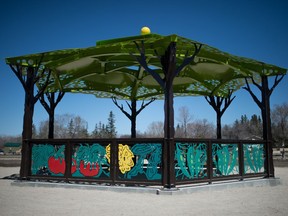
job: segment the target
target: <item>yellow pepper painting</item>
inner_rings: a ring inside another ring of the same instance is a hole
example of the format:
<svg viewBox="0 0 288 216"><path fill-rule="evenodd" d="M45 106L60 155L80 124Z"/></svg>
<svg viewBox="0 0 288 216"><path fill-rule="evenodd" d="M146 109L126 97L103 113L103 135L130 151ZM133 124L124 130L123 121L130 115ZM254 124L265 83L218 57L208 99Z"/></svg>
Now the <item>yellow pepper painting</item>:
<svg viewBox="0 0 288 216"><path fill-rule="evenodd" d="M125 145L119 144L118 149L118 154L119 168L122 174L124 174L129 171L130 171L134 164L133 160L134 156L133 152L131 151L128 145Z"/></svg>
<svg viewBox="0 0 288 216"><path fill-rule="evenodd" d="M120 170L122 174L124 174L129 171L131 170L131 169L134 165L134 160L133 162L134 155L132 151L130 149L128 145L119 144L118 147L118 158L119 170ZM110 162L110 143L106 148L106 157L108 161L109 164Z"/></svg>

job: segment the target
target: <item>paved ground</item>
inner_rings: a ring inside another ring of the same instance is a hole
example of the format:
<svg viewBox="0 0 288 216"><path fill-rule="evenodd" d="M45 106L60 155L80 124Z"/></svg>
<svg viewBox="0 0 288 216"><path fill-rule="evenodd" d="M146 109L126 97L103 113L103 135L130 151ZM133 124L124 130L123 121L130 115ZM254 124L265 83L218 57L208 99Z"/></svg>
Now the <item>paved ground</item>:
<svg viewBox="0 0 288 216"><path fill-rule="evenodd" d="M271 215L286 216L288 211L288 167L276 167L276 176L281 178L282 184L277 186L263 186L239 188L231 188L222 190L206 191L198 191L192 194L168 195L158 195L146 193L136 193L90 190L71 188L29 187L25 187L11 186L12 180L0 180L0 216L18 215L25 216L41 215L46 216L51 215L65 215L69 216L80 215L123 215L127 216L131 215L135 216L148 215L174 215L225 215L229 216L240 215L257 215ZM19 167L0 167L0 178L19 172Z"/></svg>
<svg viewBox="0 0 288 216"><path fill-rule="evenodd" d="M21 156L19 155L0 155L0 166L7 167L15 167L20 166L21 162Z"/></svg>

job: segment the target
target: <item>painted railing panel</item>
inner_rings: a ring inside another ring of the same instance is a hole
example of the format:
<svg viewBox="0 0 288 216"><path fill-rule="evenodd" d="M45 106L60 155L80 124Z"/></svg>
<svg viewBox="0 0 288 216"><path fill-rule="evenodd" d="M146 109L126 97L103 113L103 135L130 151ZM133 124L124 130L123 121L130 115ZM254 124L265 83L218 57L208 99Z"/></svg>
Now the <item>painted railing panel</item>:
<svg viewBox="0 0 288 216"><path fill-rule="evenodd" d="M243 145L244 157L244 172L245 174L254 173L264 173L265 171L264 167L265 155L264 144L245 144Z"/></svg>
<svg viewBox="0 0 288 216"><path fill-rule="evenodd" d="M62 181L82 181L97 182L113 184L132 184L160 185L165 184L165 180L171 168L167 164L167 156L163 155L165 143L164 139L90 139L83 140L70 139L38 140L25 141L30 147L30 178L53 179ZM191 184L195 182L211 182L223 179L240 179L257 176L265 176L269 171L266 169L268 162L265 156L265 149L267 144L263 141L239 141L180 139L175 139L174 146L174 167L175 175L171 176L177 185L184 184Z"/></svg>
<svg viewBox="0 0 288 216"><path fill-rule="evenodd" d="M206 165L207 163L207 144L205 143L182 143L178 142L176 143L175 152L175 172L176 180L195 179L203 178L207 177Z"/></svg>
<svg viewBox="0 0 288 216"><path fill-rule="evenodd" d="M131 180L129 179L138 180L144 180L148 181L153 180L161 180L162 176L162 143L137 143L133 145L123 144L118 144L118 162L119 166L118 179L124 179Z"/></svg>
<svg viewBox="0 0 288 216"><path fill-rule="evenodd" d="M89 144L87 143L82 143L73 146L72 165L71 167L72 177L83 177L102 178L106 178L110 176L110 144L105 146L98 143Z"/></svg>
<svg viewBox="0 0 288 216"><path fill-rule="evenodd" d="M225 144L213 143L212 146L213 169L213 177L225 176L234 175L239 175L239 166L238 149L238 145L236 144Z"/></svg>
<svg viewBox="0 0 288 216"><path fill-rule="evenodd" d="M66 167L65 158L65 145L42 144L37 144L39 145L33 145L32 149L31 170L32 175L57 176L64 176Z"/></svg>

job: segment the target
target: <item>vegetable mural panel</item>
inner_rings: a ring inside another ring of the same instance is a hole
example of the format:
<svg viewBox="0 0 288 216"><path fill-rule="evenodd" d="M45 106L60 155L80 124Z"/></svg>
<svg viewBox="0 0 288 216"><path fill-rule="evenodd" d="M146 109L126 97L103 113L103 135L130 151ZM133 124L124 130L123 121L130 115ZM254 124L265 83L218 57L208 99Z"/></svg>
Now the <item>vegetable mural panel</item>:
<svg viewBox="0 0 288 216"><path fill-rule="evenodd" d="M182 143L178 142L176 143L175 154L175 172L176 178L177 180L198 179L207 178L207 172L206 168L207 164L207 144L203 143Z"/></svg>
<svg viewBox="0 0 288 216"><path fill-rule="evenodd" d="M72 175L72 177L80 177L103 178L108 178L110 175L110 150L107 144L107 146L97 143L91 144L84 143L76 145L75 145L73 149L72 162L72 166L71 170L73 170Z"/></svg>
<svg viewBox="0 0 288 216"><path fill-rule="evenodd" d="M118 146L118 164L119 168L118 177L120 179L125 179L130 180L128 179L139 180L161 180L162 176L162 145L159 143L138 143L134 145L120 144Z"/></svg>
<svg viewBox="0 0 288 216"><path fill-rule="evenodd" d="M41 144L34 144L32 148L31 174L34 175L55 176L64 176L66 167L65 158L65 145Z"/></svg>
<svg viewBox="0 0 288 216"><path fill-rule="evenodd" d="M36 141L36 143L31 143L31 165L30 167L31 175L35 177L45 176L58 177L62 177L68 181L72 179L85 180L107 182L114 184L132 182L138 184L159 184L163 181L163 162L165 163L163 156L163 143L158 141L137 141L133 142L125 140L114 141L108 140L93 141L85 140L81 140L74 142L60 140L60 141L49 143ZM250 143L234 142L218 143L218 141L208 142L182 140L175 142L174 160L175 176L177 183L181 183L216 180L223 178L247 177L255 174L264 176L267 172L265 166L265 143ZM207 166L211 164L211 168Z"/></svg>
<svg viewBox="0 0 288 216"><path fill-rule="evenodd" d="M213 168L213 176L215 177L222 176L235 175L239 174L239 165L238 152L238 148L237 144L214 144L216 143L212 144L212 148Z"/></svg>
<svg viewBox="0 0 288 216"><path fill-rule="evenodd" d="M254 173L263 173L265 172L264 167L265 155L264 144L245 144L243 145L244 157L244 172L245 174Z"/></svg>

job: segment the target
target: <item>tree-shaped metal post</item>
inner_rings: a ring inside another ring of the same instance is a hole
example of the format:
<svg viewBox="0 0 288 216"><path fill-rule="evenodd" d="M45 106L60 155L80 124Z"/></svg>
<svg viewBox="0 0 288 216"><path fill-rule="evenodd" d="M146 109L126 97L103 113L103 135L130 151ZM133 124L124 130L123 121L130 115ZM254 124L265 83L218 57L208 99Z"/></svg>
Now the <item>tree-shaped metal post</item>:
<svg viewBox="0 0 288 216"><path fill-rule="evenodd" d="M223 115L232 102L235 98L237 96L232 97L232 91L230 91L228 96L227 98L216 96L211 96L213 95L207 96L205 96L206 101L212 106L216 113L217 126L217 130L216 135L217 135L217 139L222 139L222 135L221 130L222 128L221 123L221 119ZM223 103L224 101L224 105Z"/></svg>
<svg viewBox="0 0 288 216"><path fill-rule="evenodd" d="M247 78L245 78L246 83L246 87L243 87L243 89L247 90L252 97L255 102L258 106L260 108L262 117L263 125L263 139L267 141L267 148L265 148L266 152L265 151L266 157L265 155L267 177L274 177L273 151L272 147L273 143L272 131L271 126L270 105L270 97L273 91L280 82L284 77L284 75L276 75L275 77L273 87L269 88L268 78L266 75L262 75L261 78L261 85L259 84L252 78L252 83L260 90L261 94L261 100L257 98L257 97L253 92L251 89Z"/></svg>
<svg viewBox="0 0 288 216"><path fill-rule="evenodd" d="M176 49L176 42L171 42L163 55L159 55L155 49L155 53L161 62L162 70L164 74L163 78L154 70L149 67L146 59L144 43L142 40L141 46L135 41L136 46L141 56L135 56L140 65L157 81L164 91L164 120L164 137L165 141L163 150L164 164L163 184L165 188L174 188L175 186L174 153L175 155L174 136L174 112L173 101L174 97L173 88L173 82L175 77L181 72L184 67L193 62L195 57L199 52L201 48L202 44L193 43L194 47L194 52L192 56L188 57L188 52L187 50L185 58L182 63L177 65Z"/></svg>
<svg viewBox="0 0 288 216"><path fill-rule="evenodd" d="M32 138L32 128L33 122L34 106L40 97L44 92L49 83L49 80L51 72L50 70L46 71L45 69L41 68L41 59L40 62L34 64L32 62L26 67L19 65L10 65L10 67L17 77L21 83L25 91L25 99L24 112L23 123L22 142L21 163L20 172L20 176L23 180L28 177L30 169L29 154L29 148L25 142L25 140ZM39 79L44 79L42 87L38 89L38 92L34 96L35 84L41 80Z"/></svg>
<svg viewBox="0 0 288 216"><path fill-rule="evenodd" d="M149 101L146 103L145 104L143 100L141 106L137 111L137 103L136 99L132 99L130 105L126 100L126 102L128 106L131 111L131 114L124 110L122 103L120 106L118 103L116 98L114 97L113 96L112 100L115 105L120 109L122 113L124 113L127 118L131 121L131 138L136 138L136 119L137 117L143 109L144 109L150 104L154 101L155 101L155 98L153 98Z"/></svg>
<svg viewBox="0 0 288 216"><path fill-rule="evenodd" d="M58 92L58 94L56 100L55 99L55 92L46 92L46 93L41 95L40 100L41 103L47 112L49 116L49 126L48 135L48 139L53 139L54 137L54 125L55 109L58 104L62 99L65 93L63 92ZM49 103L49 104L46 102L45 97L45 95L47 99Z"/></svg>

